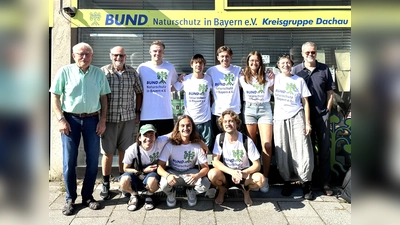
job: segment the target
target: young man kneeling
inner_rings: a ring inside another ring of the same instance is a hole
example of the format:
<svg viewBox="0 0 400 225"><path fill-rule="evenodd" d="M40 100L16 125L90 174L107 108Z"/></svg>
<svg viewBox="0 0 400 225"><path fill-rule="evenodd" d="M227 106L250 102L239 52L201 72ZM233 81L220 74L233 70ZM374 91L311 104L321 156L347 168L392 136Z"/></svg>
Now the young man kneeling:
<svg viewBox="0 0 400 225"><path fill-rule="evenodd" d="M221 116L218 121L220 126L224 129L224 133L217 135L214 146L213 153L213 164L214 168L209 171L208 176L213 185L217 187L219 191L218 195L215 200L215 204L222 204L224 200L224 196L228 188L235 186L242 190L244 194L244 202L248 207L252 205L252 201L249 192L252 189L257 189L263 187L265 183L265 178L259 171L261 166L260 163L260 155L255 145L252 140L237 130L240 129L241 121L236 113L231 110L227 110L221 113Z"/></svg>

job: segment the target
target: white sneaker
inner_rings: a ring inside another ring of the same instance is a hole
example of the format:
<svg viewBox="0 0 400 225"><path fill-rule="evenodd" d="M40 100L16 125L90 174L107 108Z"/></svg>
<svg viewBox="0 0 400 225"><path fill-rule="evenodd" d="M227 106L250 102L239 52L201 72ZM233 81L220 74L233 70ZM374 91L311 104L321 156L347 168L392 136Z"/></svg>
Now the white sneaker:
<svg viewBox="0 0 400 225"><path fill-rule="evenodd" d="M210 198L214 198L216 194L216 189L214 188L209 188L205 194L206 197Z"/></svg>
<svg viewBox="0 0 400 225"><path fill-rule="evenodd" d="M191 206L195 206L197 203L197 198L195 190L191 188L187 188L189 189L186 189L186 194L188 198L188 205Z"/></svg>
<svg viewBox="0 0 400 225"><path fill-rule="evenodd" d="M266 178L266 180L265 185L261 188L260 189L261 192L266 193L269 191L269 187L268 178Z"/></svg>
<svg viewBox="0 0 400 225"><path fill-rule="evenodd" d="M166 202L169 207L174 207L176 204L176 191L174 188L170 195L167 194L167 197Z"/></svg>

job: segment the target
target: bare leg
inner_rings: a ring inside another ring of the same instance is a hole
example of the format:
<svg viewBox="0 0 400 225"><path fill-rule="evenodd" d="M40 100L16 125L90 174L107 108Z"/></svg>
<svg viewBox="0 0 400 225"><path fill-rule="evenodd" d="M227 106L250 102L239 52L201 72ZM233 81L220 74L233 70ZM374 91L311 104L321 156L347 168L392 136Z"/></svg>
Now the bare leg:
<svg viewBox="0 0 400 225"><path fill-rule="evenodd" d="M119 169L119 173L122 174L124 173L123 167L123 163L122 162L124 157L125 151L119 150L118 150L118 155Z"/></svg>
<svg viewBox="0 0 400 225"><path fill-rule="evenodd" d="M244 197L244 201L247 207L250 207L253 203L251 199L249 191L247 191L243 190Z"/></svg>
<svg viewBox="0 0 400 225"><path fill-rule="evenodd" d="M272 156L272 138L273 128L272 124L259 124L260 137L261 141L262 149L262 156L263 170L263 174L265 178L268 178Z"/></svg>
<svg viewBox="0 0 400 225"><path fill-rule="evenodd" d="M227 190L226 188L222 186L218 186L219 193L218 194L218 195L215 200L215 203L219 205L223 203L224 199L224 196Z"/></svg>

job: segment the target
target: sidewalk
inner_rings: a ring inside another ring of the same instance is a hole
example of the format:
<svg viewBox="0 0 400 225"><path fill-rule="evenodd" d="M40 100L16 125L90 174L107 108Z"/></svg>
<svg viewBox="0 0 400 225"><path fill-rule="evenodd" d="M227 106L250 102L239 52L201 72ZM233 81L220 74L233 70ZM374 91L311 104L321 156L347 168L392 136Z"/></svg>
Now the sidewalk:
<svg viewBox="0 0 400 225"><path fill-rule="evenodd" d="M242 193L236 189L230 189L223 205L216 205L213 200L199 195L197 205L193 207L188 206L185 194L181 193L177 193L177 205L170 209L165 202L165 195L157 194L158 198L154 198L156 202L156 209L147 212L143 207L143 201L140 202L138 210L131 212L126 209L128 198L123 198L118 190L118 182L111 183L112 198L110 200L102 201L99 196L101 186L99 181L95 187L94 198L100 202L103 208L95 211L81 206L81 199L79 195L76 201L75 214L70 216L65 216L60 212L65 202L65 195L62 182L49 182L49 224L68 224L75 225L79 224L114 225L132 224L177 225L193 224L200 225L209 225L216 224L220 225L249 224L288 224L292 225L297 224L309 224L313 225L322 224L335 224L342 225L351 224L351 205L333 196L328 196L322 195L322 191L314 190L315 200L311 201L305 200L301 198L302 190L296 186L291 197L284 197L280 195L281 188L279 185L271 186L268 193L254 192L250 192L254 204L248 208L244 205ZM80 193L81 185L78 185L78 196Z"/></svg>

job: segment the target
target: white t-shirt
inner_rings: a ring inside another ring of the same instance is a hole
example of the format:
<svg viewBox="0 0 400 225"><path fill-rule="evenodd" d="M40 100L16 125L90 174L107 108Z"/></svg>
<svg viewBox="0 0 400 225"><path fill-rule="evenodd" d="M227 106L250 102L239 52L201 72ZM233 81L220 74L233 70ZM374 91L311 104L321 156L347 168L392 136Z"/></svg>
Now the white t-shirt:
<svg viewBox="0 0 400 225"><path fill-rule="evenodd" d="M232 169L237 169L241 170L250 167L250 163L249 160L252 161L258 160L261 157L255 145L252 140L248 136L248 150L247 155L243 143L243 135L239 132L238 136L238 140L233 143L229 142L227 137L225 133L225 136L222 150L219 144L220 134L217 135L214 146L213 154L218 155L222 155L224 165Z"/></svg>
<svg viewBox="0 0 400 225"><path fill-rule="evenodd" d="M143 63L139 65L137 69L139 76L143 86L143 101L141 111L140 119L143 120L171 119L173 118L172 106L171 101L171 84L176 83L178 77L174 66L168 62L164 62L158 66L153 65L151 61Z"/></svg>
<svg viewBox="0 0 400 225"><path fill-rule="evenodd" d="M202 151L199 144L195 143L178 145L174 145L169 142L165 146L159 158L160 161L168 162L168 165L173 169L177 171L185 171L195 167L197 161L199 165L207 162L207 157Z"/></svg>
<svg viewBox="0 0 400 225"><path fill-rule="evenodd" d="M151 149L149 150L144 150L140 145L139 147L141 155L141 158L142 164L144 168L148 165L156 163L166 143L168 142L169 138L166 136L159 136L154 143ZM125 152L124 158L123 161L124 164L132 164L134 159L137 158L137 143L135 143L129 147Z"/></svg>
<svg viewBox="0 0 400 225"><path fill-rule="evenodd" d="M210 75L204 74L204 78L201 79L195 78L193 74L188 74L190 75L185 76L183 82L176 82L174 86L178 90L185 90L185 95L184 100L185 110L184 114L190 116L194 120L195 124L199 124L204 123L211 120L210 99L210 92L212 88L212 80Z"/></svg>
<svg viewBox="0 0 400 225"><path fill-rule="evenodd" d="M299 110L304 109L302 104L301 99L305 97L312 96L303 78L296 75L288 77L280 73L275 76L274 93L274 120L282 120L291 118L296 115Z"/></svg>
<svg viewBox="0 0 400 225"><path fill-rule="evenodd" d="M272 79L268 79L266 74L267 83L266 83L262 85L259 84L256 78L252 77L251 82L250 84L246 83L244 78L246 78L244 76L240 76L239 80L240 84L240 85L243 89L243 93L244 101L251 103L258 103L269 102L270 100L271 95L269 89L273 84L274 86L274 80Z"/></svg>
<svg viewBox="0 0 400 225"><path fill-rule="evenodd" d="M241 102L240 103L239 80L241 67L231 64L229 68L223 68L220 64L209 68L205 73L211 76L213 82L213 86L212 93L213 91L214 102L212 105L212 115L220 116L222 112L228 109L232 110L238 114L240 114Z"/></svg>

